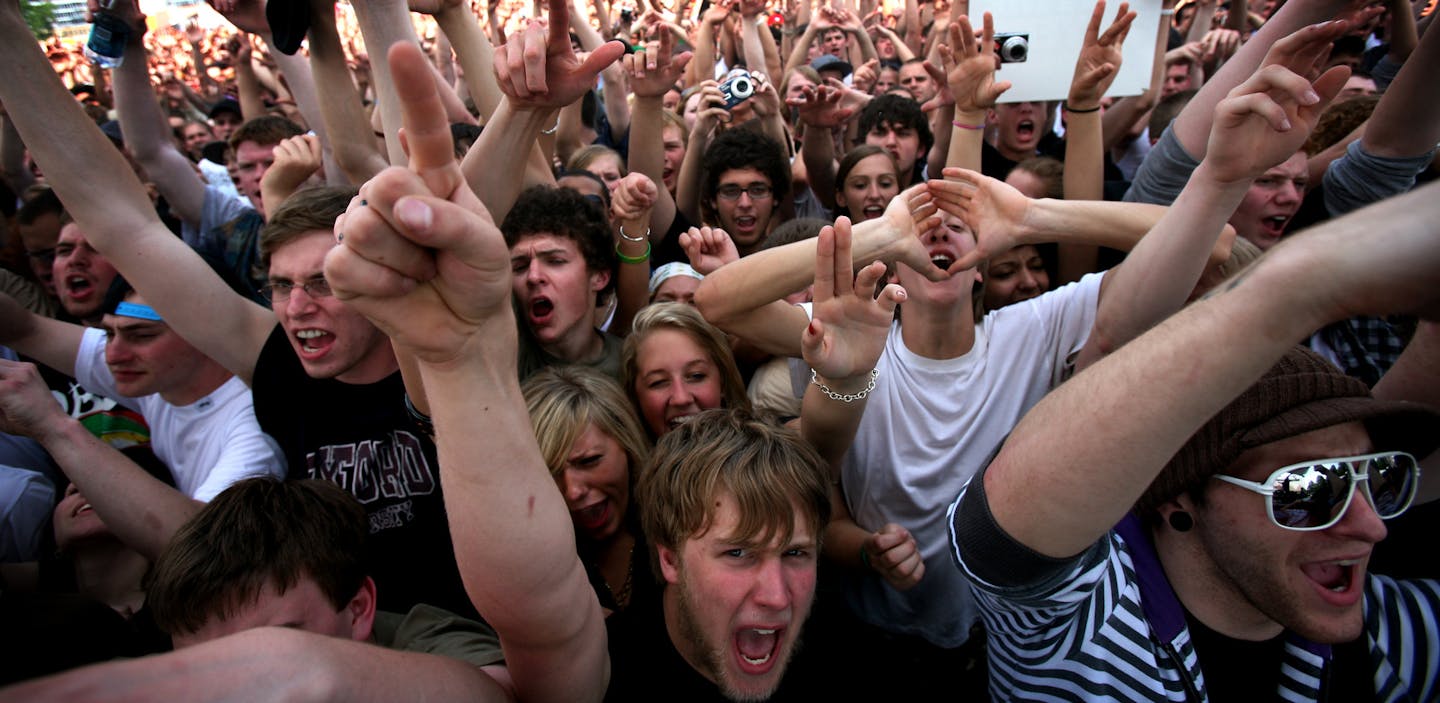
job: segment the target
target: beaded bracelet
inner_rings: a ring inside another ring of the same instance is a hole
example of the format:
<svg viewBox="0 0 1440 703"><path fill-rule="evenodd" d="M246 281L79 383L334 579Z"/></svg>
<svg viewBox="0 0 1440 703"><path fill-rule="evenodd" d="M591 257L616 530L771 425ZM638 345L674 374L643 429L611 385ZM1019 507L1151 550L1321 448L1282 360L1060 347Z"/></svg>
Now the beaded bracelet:
<svg viewBox="0 0 1440 703"><path fill-rule="evenodd" d="M844 394L834 391L820 381L817 372L812 368L812 383L828 398L848 404L865 398L875 389L878 376L878 369L872 369L867 387L857 393L849 394Z"/></svg>
<svg viewBox="0 0 1440 703"><path fill-rule="evenodd" d="M622 263L633 264L642 264L648 262L651 252L651 245L647 242L646 248L643 254L638 256L628 256L620 251L620 245L617 243L615 248L617 256Z"/></svg>

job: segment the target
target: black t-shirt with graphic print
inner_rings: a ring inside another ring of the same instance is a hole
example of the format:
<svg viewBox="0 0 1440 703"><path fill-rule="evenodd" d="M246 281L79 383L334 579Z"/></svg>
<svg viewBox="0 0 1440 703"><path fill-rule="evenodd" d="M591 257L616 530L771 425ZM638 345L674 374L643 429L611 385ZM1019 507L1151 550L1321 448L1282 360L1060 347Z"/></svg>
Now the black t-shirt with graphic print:
<svg viewBox="0 0 1440 703"><path fill-rule="evenodd" d="M404 386L399 372L371 385L308 377L281 327L277 324L257 359L252 390L256 416L261 428L277 440L287 460L289 479L311 478L332 481L355 497L364 507L370 524L369 572L377 584L378 605L381 610L405 612L418 603L433 605L473 619L479 617L464 590L457 568L441 490L439 466L434 441L411 420L404 406Z"/></svg>

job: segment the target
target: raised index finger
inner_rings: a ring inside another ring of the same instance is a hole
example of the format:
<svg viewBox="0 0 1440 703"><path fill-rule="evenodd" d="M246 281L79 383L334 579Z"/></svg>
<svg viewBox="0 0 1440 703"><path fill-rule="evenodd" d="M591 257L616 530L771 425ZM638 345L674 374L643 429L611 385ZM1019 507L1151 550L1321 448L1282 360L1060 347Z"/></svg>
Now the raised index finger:
<svg viewBox="0 0 1440 703"><path fill-rule="evenodd" d="M549 0L549 10L550 34L548 44L549 49L553 52L560 48L567 53L572 52L569 36L569 0Z"/></svg>
<svg viewBox="0 0 1440 703"><path fill-rule="evenodd" d="M448 199L458 187L464 185L463 177L454 156L454 147L447 116L427 60L415 44L400 41L391 47L388 54L392 76L402 106L402 121L411 170L418 174L434 195Z"/></svg>

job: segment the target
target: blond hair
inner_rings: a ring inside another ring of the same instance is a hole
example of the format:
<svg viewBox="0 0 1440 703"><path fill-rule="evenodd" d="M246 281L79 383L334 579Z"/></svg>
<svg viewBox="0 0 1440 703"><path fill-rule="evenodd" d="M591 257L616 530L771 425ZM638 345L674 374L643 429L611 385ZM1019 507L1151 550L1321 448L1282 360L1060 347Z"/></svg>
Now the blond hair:
<svg viewBox="0 0 1440 703"><path fill-rule="evenodd" d="M522 385L522 392L542 456L552 475L558 475L563 469L576 439L592 424L618 442L627 455L633 484L634 474L648 457L649 447L641 424L617 382L592 368L579 366L551 366L529 377Z"/></svg>
<svg viewBox="0 0 1440 703"><path fill-rule="evenodd" d="M719 371L724 407L750 409L750 404L743 381L724 333L708 323L694 307L681 303L664 302L648 305L637 314L632 323L632 329L623 346L621 364L625 394L635 407L639 407L635 384L639 381L639 347L648 336L657 330L670 329L684 333L702 349Z"/></svg>
<svg viewBox="0 0 1440 703"><path fill-rule="evenodd" d="M726 536L740 547L756 548L792 540L797 512L808 526L818 548L822 531L829 518L830 506L824 464L817 452L793 430L774 424L772 418L761 416L748 409L732 408L705 411L661 438L636 483L636 504L641 506L641 527L650 544L678 551L684 542L710 528L718 498L726 494L735 501L740 518L734 534ZM657 578L661 578L657 556L652 553L652 562Z"/></svg>

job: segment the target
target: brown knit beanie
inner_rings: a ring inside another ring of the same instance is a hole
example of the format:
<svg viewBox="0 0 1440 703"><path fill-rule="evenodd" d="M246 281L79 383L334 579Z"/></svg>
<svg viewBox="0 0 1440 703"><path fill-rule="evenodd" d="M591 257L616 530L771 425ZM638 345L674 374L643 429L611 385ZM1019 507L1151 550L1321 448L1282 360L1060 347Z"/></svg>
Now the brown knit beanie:
<svg viewBox="0 0 1440 703"><path fill-rule="evenodd" d="M1375 400L1364 382L1346 375L1322 357L1303 347L1294 347L1259 380L1201 427L1168 463L1134 507L1141 517L1153 518L1160 505L1194 489L1233 464L1242 452L1262 445L1334 425L1363 420L1377 451L1402 450L1423 458L1440 443L1440 413L1417 403Z"/></svg>

